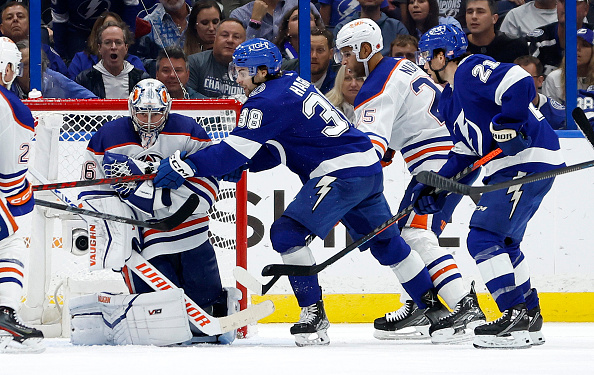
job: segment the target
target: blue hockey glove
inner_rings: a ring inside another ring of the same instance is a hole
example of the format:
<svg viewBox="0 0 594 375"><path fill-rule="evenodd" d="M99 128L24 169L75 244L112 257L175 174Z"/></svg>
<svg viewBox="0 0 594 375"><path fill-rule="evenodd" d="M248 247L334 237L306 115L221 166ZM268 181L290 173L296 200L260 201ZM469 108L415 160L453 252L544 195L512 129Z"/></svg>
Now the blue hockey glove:
<svg viewBox="0 0 594 375"><path fill-rule="evenodd" d="M241 179L243 172L244 171L248 169L252 161L248 161L247 163L241 166L233 171L226 174L220 177L220 179L224 181L236 183Z"/></svg>
<svg viewBox="0 0 594 375"><path fill-rule="evenodd" d="M103 167L106 178L124 177L122 176L149 174L154 172L154 165L149 163L126 156L126 155L114 153L107 151L104 154L103 163ZM110 186L123 197L127 197L131 193L137 188L138 182L133 181L116 184Z"/></svg>
<svg viewBox="0 0 594 375"><path fill-rule="evenodd" d="M508 156L513 156L529 147L531 144L531 138L525 135L520 131L523 124L505 122L501 123L501 114L494 116L490 125L490 129L493 137L504 154Z"/></svg>
<svg viewBox="0 0 594 375"><path fill-rule="evenodd" d="M419 183L412 189L412 201L415 213L422 215L433 214L439 212L443 209L448 192L446 191L442 191L435 195L435 188L421 183Z"/></svg>
<svg viewBox="0 0 594 375"><path fill-rule="evenodd" d="M177 189L182 185L186 178L193 177L197 172L196 166L188 159L184 159L186 155L186 151L180 152L178 149L173 155L168 158L161 160L160 164L158 168L157 175L154 180L155 187L160 187L164 188Z"/></svg>

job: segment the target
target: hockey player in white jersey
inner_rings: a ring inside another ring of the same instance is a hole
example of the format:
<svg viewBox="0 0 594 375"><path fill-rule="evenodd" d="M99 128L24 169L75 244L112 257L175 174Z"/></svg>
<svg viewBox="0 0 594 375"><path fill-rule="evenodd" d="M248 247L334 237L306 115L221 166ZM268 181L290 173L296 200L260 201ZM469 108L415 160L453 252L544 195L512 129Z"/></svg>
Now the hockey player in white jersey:
<svg viewBox="0 0 594 375"><path fill-rule="evenodd" d="M9 90L12 83L22 68L20 52L13 41L6 37L0 37L0 134L2 134L2 145L0 149L0 353L9 352L39 352L44 350L42 332L24 325L17 314L20 305L25 271L23 263L26 250L24 241L18 230L17 219L27 220L26 214L32 212L34 203L32 189L26 177L30 145L34 132L34 121L30 110Z"/></svg>
<svg viewBox="0 0 594 375"><path fill-rule="evenodd" d="M199 207L181 225L167 232L144 228L135 228L126 224L86 218L91 238L97 238L96 254L91 268L121 269L130 293L140 296L120 302L126 304L166 303L173 297L162 292L151 293L156 296L146 297L153 289L123 265L131 251L137 251L203 309L213 316L224 316L236 312L240 293L236 288L222 288L216 256L208 237L209 219L207 212L214 202L218 193L218 180L212 176L187 179L183 186L176 190L155 188L152 181L126 183L100 187L80 193L79 197L90 209L135 217L141 220L162 219L176 212L191 194L197 194L200 199ZM91 137L87 149L87 159L83 164L84 179L108 178L136 174L151 173L154 164L180 150L187 152L195 152L212 144L209 135L193 118L170 112L171 99L165 86L155 79L144 79L134 87L129 98L129 115L106 123ZM87 300L77 301L77 313L73 315L73 342L84 344L95 344L97 340L85 332L97 322L88 322L93 308L103 313L103 320L114 327L100 328L109 331L103 344L147 344L168 345L184 341L229 343L233 341L235 333L229 332L219 336L206 336L192 327L192 336L183 302L167 305L180 314L171 316L172 324L182 315L185 325L174 329L171 325L160 341L137 339L144 336L142 332L133 332L127 336L119 333L114 340L114 332L122 330L105 316L114 314L113 306L99 303L90 298L88 306ZM142 324L130 322L136 314L129 314L121 323L132 331ZM109 298L112 305L116 298ZM148 330L160 328L148 326ZM138 338L133 341L126 337ZM125 337L118 341L117 337Z"/></svg>
<svg viewBox="0 0 594 375"><path fill-rule="evenodd" d="M503 152L486 165L483 183L492 184L564 166L557 136L542 114L531 103L536 93L532 77L518 65L495 62L491 57L478 54L472 55L465 52L468 43L464 33L453 25L441 25L433 28L423 35L419 43L419 62L440 83L448 83L442 93L438 108L455 143L449 158L437 173L449 179L468 165L497 148ZM542 320L537 292L531 285L527 263L520 246L527 224L552 186L553 178L532 183L486 193L482 195L471 218L467 245L470 255L474 258L485 283L503 316L499 319L475 328L474 346L480 348L524 348L545 343L541 332ZM415 210L420 213L435 213L441 209L440 194L435 194L433 189L419 183L414 189ZM456 311L449 319L457 320Z"/></svg>
<svg viewBox="0 0 594 375"><path fill-rule="evenodd" d="M370 137L379 158L390 158L390 149L401 152L409 171L413 176L400 205L399 211L410 205L413 188L416 184L415 174L427 170L439 170L446 161L453 144L449 132L436 108L442 91L424 71L407 59L395 59L382 56L381 51L383 44L381 30L373 20L363 18L348 23L338 32L336 43L337 50L336 57L357 76L367 77L355 100L356 127ZM407 300L400 309L375 320L375 336L380 339L421 338L431 335L433 343L450 343L471 340L473 327L485 322L485 317L478 304L474 288L469 292L464 288L461 275L454 259L450 253L439 246L437 238L449 220L454 209L462 197L452 194L446 197L445 209L438 213L429 215L419 215L412 213L400 221L401 235L414 251L419 253L430 273L438 293L451 308L465 311L464 319L458 321L456 330L445 329L435 330L412 301Z"/></svg>
<svg viewBox="0 0 594 375"><path fill-rule="evenodd" d="M316 263L312 251L306 244L306 238L313 233L323 239L339 220L343 223L354 240L359 239L390 218L391 214L383 193L383 176L379 160L368 137L356 129L313 85L292 72L280 72L282 58L278 47L266 40L257 38L245 42L236 48L230 72L244 89L248 98L243 107L238 125L229 136L220 143L184 157L177 154L161 162L155 180L155 185L174 189L183 184L187 177L226 174L249 164L249 171L254 172L270 169L282 163L299 176L303 186L281 216L271 225L270 234L273 249L279 253L285 264L310 266ZM412 251L399 235L397 227L393 224L360 248L369 251L381 264L390 267L411 297L425 312L429 319L433 319L443 306L437 298L428 272L418 254ZM317 275L288 277L301 310L300 320L290 329L298 346L330 344L327 332L329 324L325 311Z"/></svg>

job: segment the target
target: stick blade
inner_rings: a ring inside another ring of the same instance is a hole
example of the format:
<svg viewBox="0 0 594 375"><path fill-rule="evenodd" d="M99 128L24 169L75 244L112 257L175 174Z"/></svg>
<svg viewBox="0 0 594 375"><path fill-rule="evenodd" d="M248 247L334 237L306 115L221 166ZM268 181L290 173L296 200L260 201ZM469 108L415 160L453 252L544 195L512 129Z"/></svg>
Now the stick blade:
<svg viewBox="0 0 594 375"><path fill-rule="evenodd" d="M275 310L274 303L269 299L258 304L252 305L246 309L231 315L219 318L222 333L223 332L229 332L240 328L252 323L254 323L272 314Z"/></svg>
<svg viewBox="0 0 594 375"><path fill-rule="evenodd" d="M241 267L235 267L233 271L233 275L238 282L257 295L261 296L265 294L263 290L263 284L257 280L245 269Z"/></svg>
<svg viewBox="0 0 594 375"><path fill-rule="evenodd" d="M262 276L309 276L315 274L314 269L315 265L311 266L298 265L276 264L271 264L264 267L261 272Z"/></svg>
<svg viewBox="0 0 594 375"><path fill-rule="evenodd" d="M451 179L446 178L437 174L437 173L430 171L421 171L416 177L417 181L422 183L426 185L432 186L442 190L446 190L457 194L470 195L472 191L471 186L460 183Z"/></svg>
<svg viewBox="0 0 594 375"><path fill-rule="evenodd" d="M586 139L589 141L590 145L594 147L594 130L583 110L579 107L576 107L572 112L572 116L578 127Z"/></svg>
<svg viewBox="0 0 594 375"><path fill-rule="evenodd" d="M184 222L195 210L199 204L199 198L196 194L192 194L186 201L175 213L168 217L162 220L153 222L149 221L151 228L163 231L167 231L171 230L175 228Z"/></svg>

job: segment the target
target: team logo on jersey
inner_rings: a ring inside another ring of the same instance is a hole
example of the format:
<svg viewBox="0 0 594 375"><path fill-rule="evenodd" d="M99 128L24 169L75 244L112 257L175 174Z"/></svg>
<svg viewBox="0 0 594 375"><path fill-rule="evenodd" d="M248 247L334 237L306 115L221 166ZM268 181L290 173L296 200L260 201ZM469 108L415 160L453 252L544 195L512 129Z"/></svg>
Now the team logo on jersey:
<svg viewBox="0 0 594 375"><path fill-rule="evenodd" d="M536 29L527 34L527 37L538 37L544 34L544 30L540 29Z"/></svg>

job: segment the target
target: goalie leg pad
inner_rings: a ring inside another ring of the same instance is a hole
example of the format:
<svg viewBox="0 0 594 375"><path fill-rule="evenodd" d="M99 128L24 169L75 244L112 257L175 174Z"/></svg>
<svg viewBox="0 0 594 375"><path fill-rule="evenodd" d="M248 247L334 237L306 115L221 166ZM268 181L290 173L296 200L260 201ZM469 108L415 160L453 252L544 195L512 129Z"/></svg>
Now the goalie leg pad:
<svg viewBox="0 0 594 375"><path fill-rule="evenodd" d="M190 339L191 335L183 295L183 290L179 289L168 290L143 294L121 295L114 295L107 293L99 293L88 296L79 297L72 300L75 307L75 315L71 313L73 317L73 328L84 327L78 334L73 333L73 343L87 345L91 345L92 340L87 332L94 332L100 335L93 344L123 345L148 345L163 346L181 343ZM99 313L104 326L102 336L98 317ZM79 319L75 324L74 319Z"/></svg>
<svg viewBox="0 0 594 375"><path fill-rule="evenodd" d="M132 249L132 242L135 238L139 242L139 229L131 225L114 221L105 220L89 217L83 217L88 226L90 259L90 270L109 269L119 270L124 266L125 262L130 256ZM131 208L117 197L102 197L100 198L84 200L85 209L89 209L98 212L108 212L113 215L137 219Z"/></svg>

